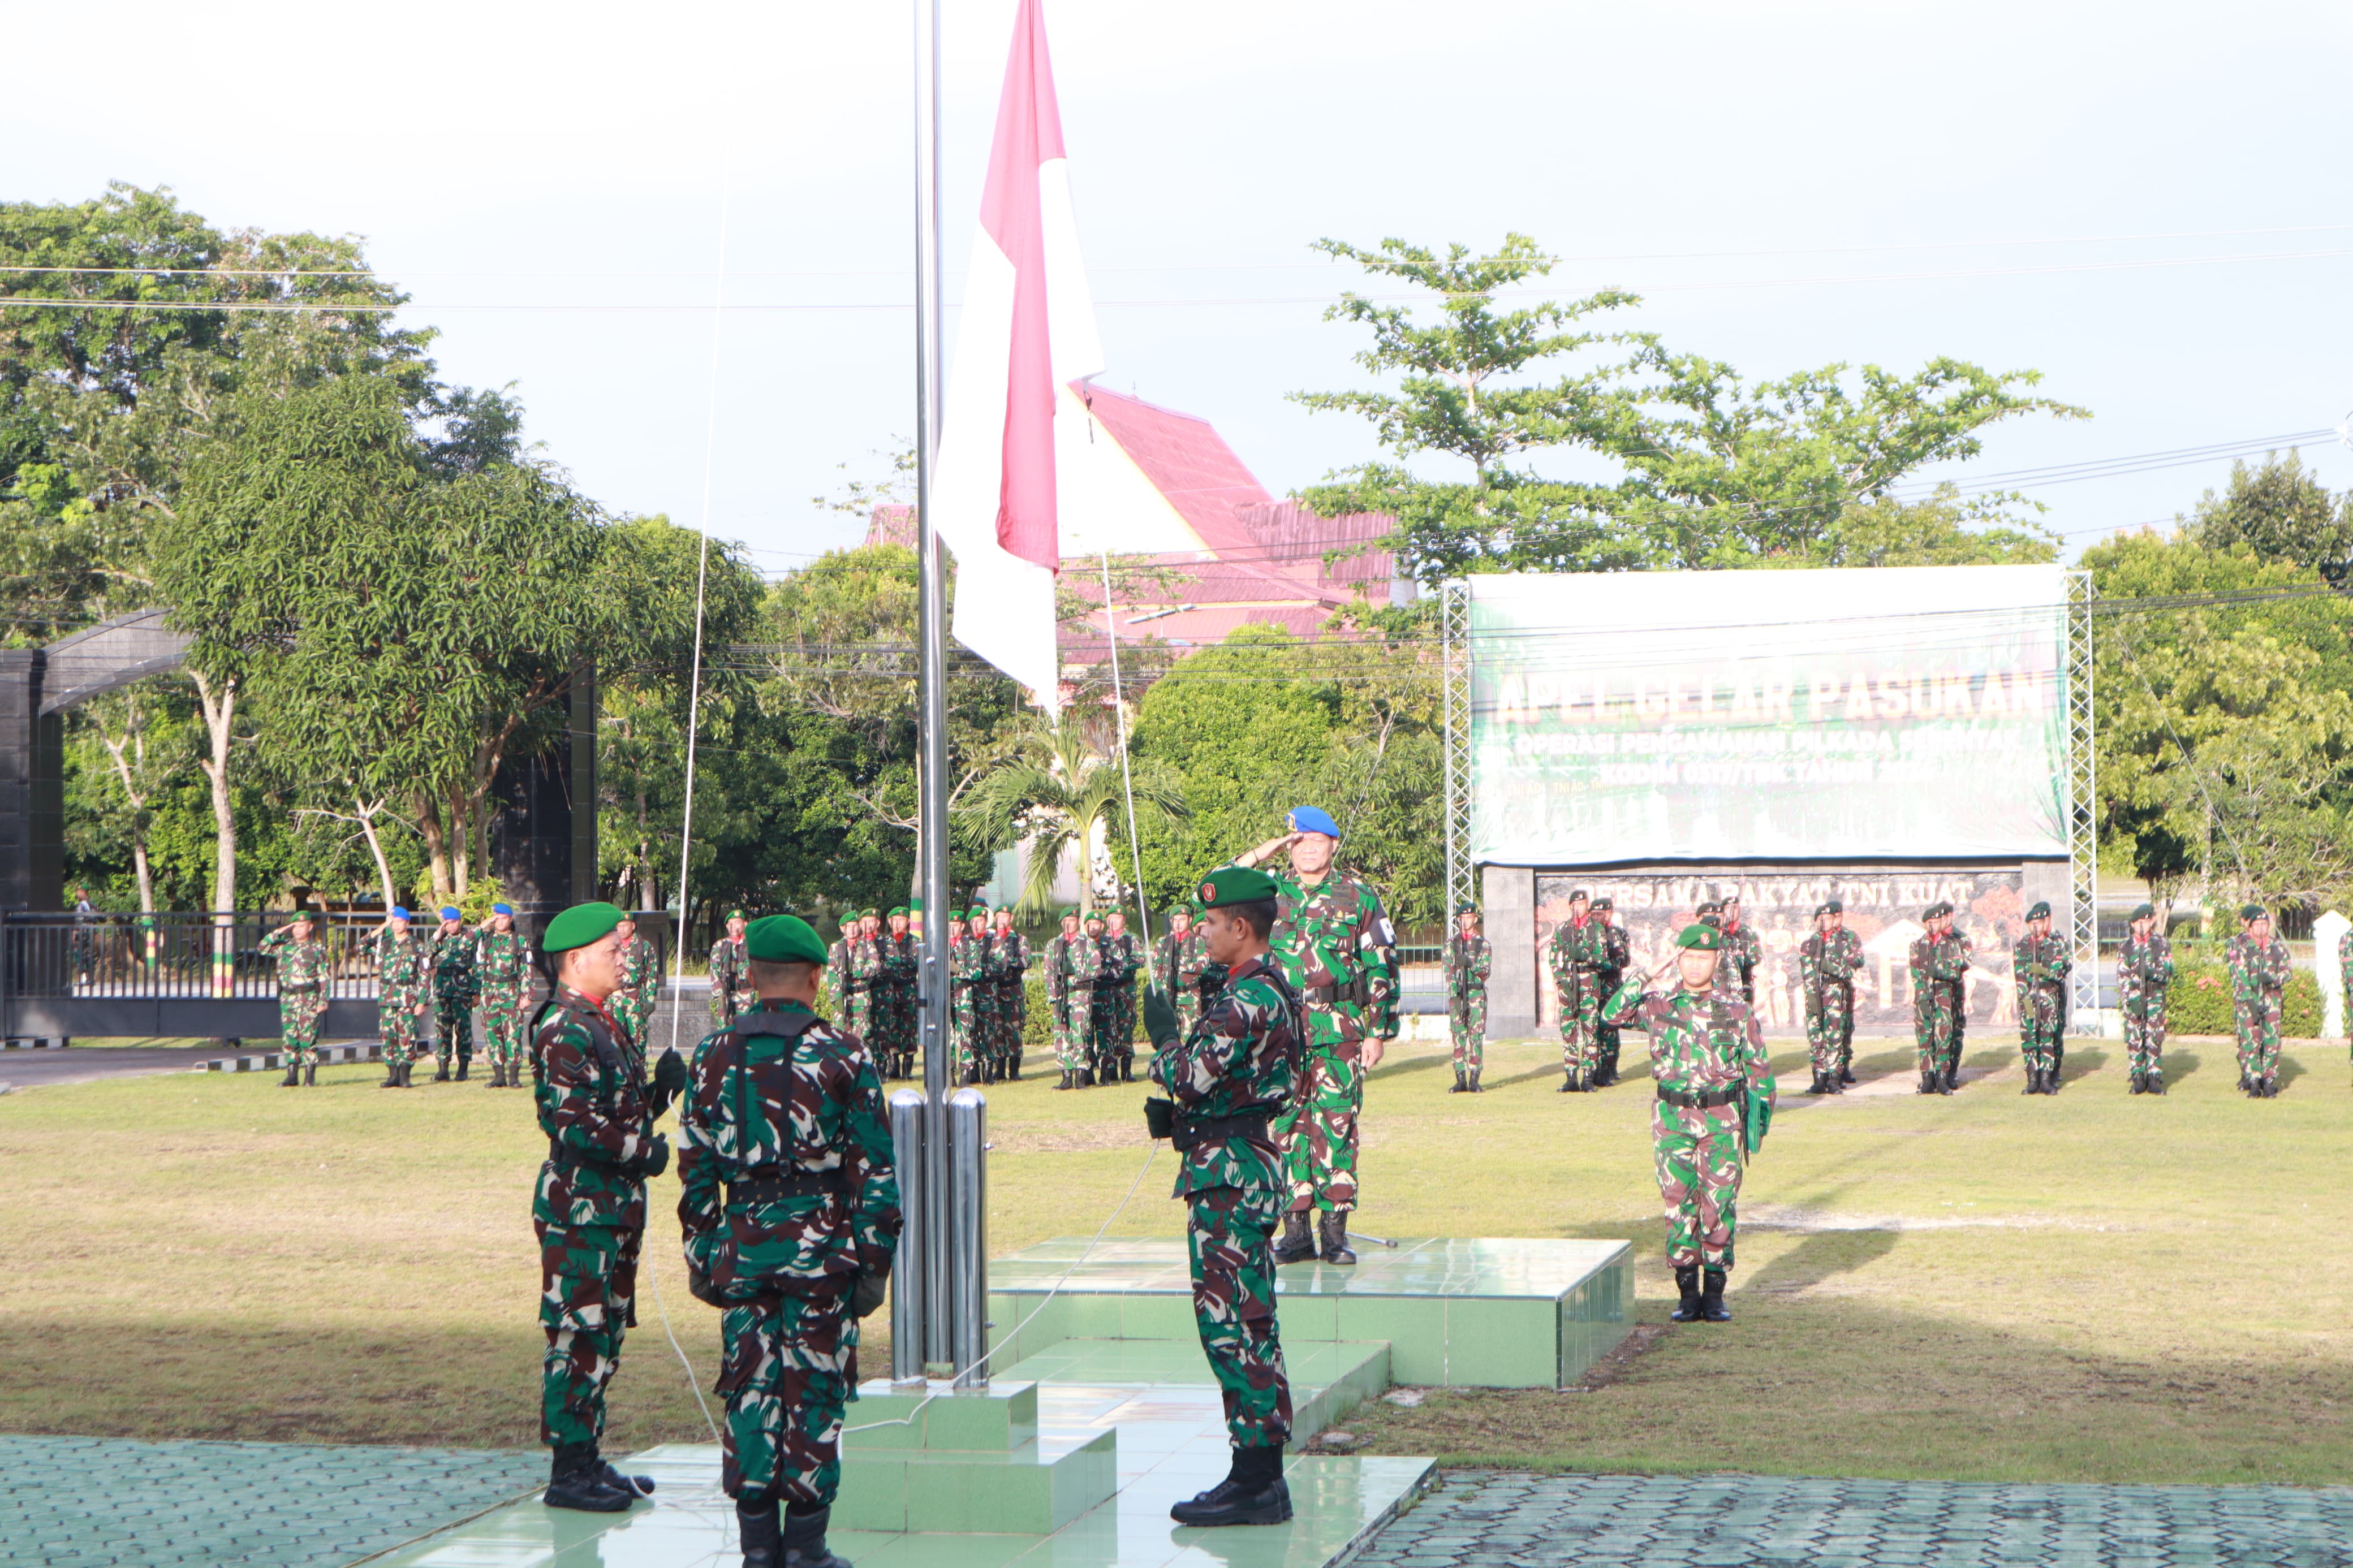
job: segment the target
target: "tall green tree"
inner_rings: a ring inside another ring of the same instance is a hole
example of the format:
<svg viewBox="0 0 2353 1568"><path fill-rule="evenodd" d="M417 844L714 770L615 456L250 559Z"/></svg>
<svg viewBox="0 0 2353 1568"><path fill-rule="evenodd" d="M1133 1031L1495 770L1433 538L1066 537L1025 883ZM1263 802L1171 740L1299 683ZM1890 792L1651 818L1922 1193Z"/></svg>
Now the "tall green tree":
<svg viewBox="0 0 2353 1568"><path fill-rule="evenodd" d="M991 855L1020 845L1028 856L1020 909L1032 920L1046 913L1062 859L1074 853L1080 863L1081 909L1091 910L1106 897L1115 906L1124 868L1113 852L1124 842L1125 811L1132 797L1137 823L1179 824L1189 816L1189 807L1169 768L1156 757L1134 758L1124 771L1114 740L1100 733L1114 721L1088 722L1079 710L1068 709L1056 721L1024 720L1000 759L973 778L956 816L956 831L966 847Z"/></svg>
<svg viewBox="0 0 2353 1568"><path fill-rule="evenodd" d="M2353 550L2353 490L2334 496L2295 451L2270 455L2256 467L2236 460L2223 492L2206 491L2194 508L2185 528L2200 546L2221 552L2243 549L2258 559L2310 569L2324 561L2343 562Z"/></svg>

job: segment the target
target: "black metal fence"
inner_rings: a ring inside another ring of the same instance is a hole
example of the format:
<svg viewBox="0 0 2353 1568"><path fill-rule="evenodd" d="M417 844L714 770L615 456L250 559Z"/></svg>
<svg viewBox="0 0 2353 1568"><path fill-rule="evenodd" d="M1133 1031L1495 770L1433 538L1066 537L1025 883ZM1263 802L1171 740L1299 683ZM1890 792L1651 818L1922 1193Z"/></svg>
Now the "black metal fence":
<svg viewBox="0 0 2353 1568"><path fill-rule="evenodd" d="M0 911L0 989L17 998L227 1000L276 997L276 961L258 951L264 935L290 922L283 912L248 912L223 915L185 912L59 914ZM318 923L330 957L328 994L334 998L374 999L377 994L375 941L381 918L328 916Z"/></svg>

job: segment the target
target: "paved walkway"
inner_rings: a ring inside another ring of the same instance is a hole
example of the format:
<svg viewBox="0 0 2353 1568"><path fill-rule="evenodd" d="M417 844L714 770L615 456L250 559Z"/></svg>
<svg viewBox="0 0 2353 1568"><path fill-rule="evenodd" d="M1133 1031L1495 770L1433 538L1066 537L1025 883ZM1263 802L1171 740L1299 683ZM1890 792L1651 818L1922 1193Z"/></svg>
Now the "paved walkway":
<svg viewBox="0 0 2353 1568"><path fill-rule="evenodd" d="M1357 1568L1539 1568L1552 1564L1672 1564L1701 1568L2199 1568L2223 1564L2269 1568L2346 1568L2353 1563L2353 1489L2311 1489L2279 1487L2021 1485L1746 1477L1602 1477L1453 1472L1444 1486L1385 1530L1359 1557Z"/></svg>
<svg viewBox="0 0 2353 1568"><path fill-rule="evenodd" d="M26 1089L111 1078L191 1071L206 1061L227 1055L219 1047L73 1047L63 1048L14 1049L0 1053L0 1085Z"/></svg>

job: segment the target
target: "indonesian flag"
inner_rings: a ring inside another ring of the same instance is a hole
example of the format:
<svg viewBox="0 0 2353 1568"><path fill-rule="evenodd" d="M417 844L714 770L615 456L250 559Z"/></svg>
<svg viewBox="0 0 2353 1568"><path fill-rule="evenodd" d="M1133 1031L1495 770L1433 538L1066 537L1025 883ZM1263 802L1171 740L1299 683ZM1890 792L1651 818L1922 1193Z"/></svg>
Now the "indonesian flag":
<svg viewBox="0 0 2353 1568"><path fill-rule="evenodd" d="M936 528L958 563L953 631L958 640L1031 690L1050 710L1059 702L1054 582L1060 555L1055 429L1058 406L1069 421L1084 414L1061 390L1103 371L1102 353L1078 245L1063 143L1039 0L1020 0L973 248L952 377L946 386L933 505Z"/></svg>

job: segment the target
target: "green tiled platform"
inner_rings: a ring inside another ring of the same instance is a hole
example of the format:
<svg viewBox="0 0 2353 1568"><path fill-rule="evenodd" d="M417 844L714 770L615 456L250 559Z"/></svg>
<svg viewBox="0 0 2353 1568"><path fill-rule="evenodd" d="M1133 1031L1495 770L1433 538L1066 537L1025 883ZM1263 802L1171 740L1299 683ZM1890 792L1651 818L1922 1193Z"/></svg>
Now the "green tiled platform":
<svg viewBox="0 0 2353 1568"><path fill-rule="evenodd" d="M1319 1342L1386 1342L1390 1347L1389 1374L1398 1384L1565 1388L1624 1336L1632 1296L1630 1245L1622 1242L1545 1239L1425 1238L1403 1240L1395 1250L1360 1243L1356 1266L1299 1263L1278 1270L1278 1316L1287 1357ZM1194 1342L1187 1252L1181 1240L1132 1239L1094 1243L1064 1237L990 1262L990 1315L997 1365L1029 1363L1063 1341L1131 1339Z"/></svg>

